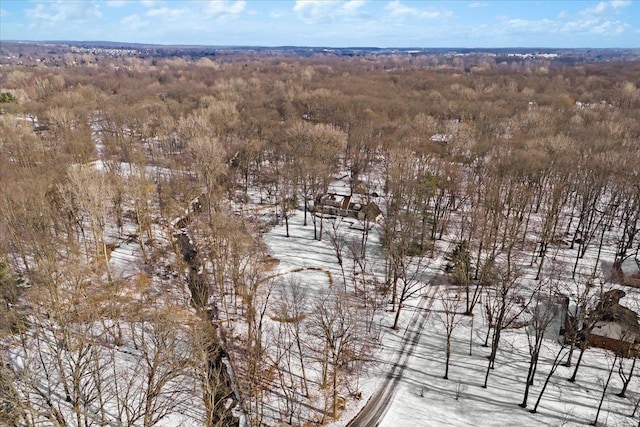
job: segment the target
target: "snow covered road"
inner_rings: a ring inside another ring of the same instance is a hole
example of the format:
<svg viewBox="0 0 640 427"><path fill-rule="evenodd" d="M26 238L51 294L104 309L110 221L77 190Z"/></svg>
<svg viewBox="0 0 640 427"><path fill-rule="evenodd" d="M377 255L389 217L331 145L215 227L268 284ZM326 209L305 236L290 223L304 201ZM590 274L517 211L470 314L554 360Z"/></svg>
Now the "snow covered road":
<svg viewBox="0 0 640 427"><path fill-rule="evenodd" d="M423 295L420 299L418 305L414 308L414 312L403 336L403 346L396 360L383 383L358 414L346 425L349 427L364 427L380 425L380 421L384 420L387 409L393 400L397 385L402 381L409 358L413 355L416 347L420 340L420 336L430 312L429 310L433 301L433 296L437 288L436 286L431 286L428 290L427 295Z"/></svg>

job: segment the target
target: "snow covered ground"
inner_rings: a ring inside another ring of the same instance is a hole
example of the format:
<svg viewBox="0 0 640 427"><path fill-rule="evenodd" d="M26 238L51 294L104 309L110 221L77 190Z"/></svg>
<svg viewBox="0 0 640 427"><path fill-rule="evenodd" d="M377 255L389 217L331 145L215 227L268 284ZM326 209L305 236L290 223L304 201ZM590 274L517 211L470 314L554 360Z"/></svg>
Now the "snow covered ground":
<svg viewBox="0 0 640 427"><path fill-rule="evenodd" d="M560 345L551 340L545 341L536 379L531 391L527 410L517 406L522 401L528 365L528 343L524 330L506 330L496 361L496 368L490 374L488 388L482 388L488 360L489 348L482 347L486 326L475 325L472 336L469 321L462 322L454 332L452 361L448 380L443 380L445 337L442 324L431 313L427 327L422 332L420 341L407 366L388 411L380 424L385 427L402 426L574 426L590 424L594 419L613 357L610 352L598 349L587 349L575 384L567 381L574 370L561 365L548 386L536 414L527 411L533 407ZM638 394L636 385L625 400L614 395L621 389L621 382L614 371L599 419L599 425L618 426L635 426L639 422L631 417ZM469 356L469 338L473 339L472 356Z"/></svg>
<svg viewBox="0 0 640 427"><path fill-rule="evenodd" d="M524 390L529 358L527 334L523 328L505 330L498 350L495 369L491 371L487 388L482 387L488 361L489 348L482 346L489 325L479 308L471 324L471 318L464 318L453 332L451 365L448 380L443 380L446 337L442 320L442 302L436 297L443 284L433 284L406 304L397 330L391 329L394 313L379 311L375 318L378 342L373 352L374 362L353 387L361 392L360 399L349 397L339 419L329 425L336 427L346 425L365 405L368 400L394 371L397 381L388 409L379 426L574 426L590 424L594 420L613 358L612 352L592 348L586 351L576 383L567 382L574 369L560 366L551 381L535 415L519 406ZM314 240L314 229L310 216L308 226L303 226L303 211L297 210L289 220L289 238L283 224L273 227L262 237L271 256L279 261L272 274L284 277L291 276L299 280L310 298L332 287L352 289L358 272L349 254L349 243L357 244L362 238L362 222L352 218L325 218L323 241ZM615 369L599 415L599 424L611 426L636 426L639 420L630 417L640 396L638 380L635 376L625 399L616 396L622 384ZM115 238L109 229L109 241L117 241L110 255L110 265L115 276L128 279L144 271L140 243L126 237L137 232L133 223L127 223L122 237ZM542 385L560 345L556 340L545 340L535 382L531 389L528 409L534 406ZM374 226L367 237L367 274L383 280L385 268L379 234ZM574 251L559 246L548 261L546 270L558 272L558 278L570 276ZM453 238L436 241L435 257L429 261L428 275L433 278L443 273L445 261L444 255L453 247ZM140 171L126 163L108 164L98 159L93 165L99 171L115 166L125 176L139 174L162 177L170 172L153 166ZM518 260L525 267L522 276L523 290L533 286L536 267L529 255ZM341 268L330 238L333 231L347 244L343 249L344 264ZM188 416L175 415L163 421L162 425L191 425ZM637 290L625 288L629 295L622 301L637 309L640 296ZM591 249L579 264L590 272L595 253ZM113 353L114 366L121 366L126 357L119 350ZM156 227L152 233L155 239L168 239L166 231ZM331 186L331 191L345 192L344 181ZM273 410L269 420L271 425L278 424L277 410ZM254 204L244 208L268 211L270 207ZM97 152L102 160L104 148L96 140ZM605 249L601 258L603 262L613 257ZM304 414L298 418L312 420L312 415ZM270 402L275 409L279 402ZM392 369L399 363L402 369ZM311 413L318 408L306 408ZM628 371L631 360L625 364ZM415 343L410 340L419 337Z"/></svg>
<svg viewBox="0 0 640 427"><path fill-rule="evenodd" d="M593 423L614 356L612 352L595 348L586 350L575 384L567 380L573 372L578 352L574 352L573 367L560 366L552 377L535 414L531 413L552 363L561 346L553 339L545 339L535 381L530 391L527 410L521 407L529 360L527 333L524 328L505 330L498 350L495 367L490 374L487 388L482 388L490 349L483 346L488 324L478 308L472 326L470 318L464 318L454 331L449 379L444 381L446 333L438 312L442 311L441 301L434 297L431 306L425 313L426 320L418 342L402 371L392 399L380 426L504 426L517 425L536 426L585 425ZM301 268L319 267L323 270L309 270L302 274L310 294L329 285L325 271L331 272L335 280L341 273L326 236L321 243L313 239L313 226L302 227L302 212L297 212L290 220L290 238L285 237L284 225L275 227L263 237L271 254L280 260L278 271L283 272ZM384 313L378 319L380 326L380 344L374 354L376 363L360 381L359 387L363 399L349 401L340 419L330 424L335 427L347 425L385 380L405 343L403 337L412 330L411 319L418 308L419 296L410 302L401 318L401 328L394 332L390 327L394 313ZM616 397L623 385L615 368L598 419L598 425L619 426L636 426L639 418L630 418L640 394L637 378L632 379L626 398ZM444 263L443 253L451 243L445 240L437 242L437 254L430 267L431 274L441 274ZM565 271L574 262L568 249L560 249L549 266L556 270L564 265ZM371 232L370 240L380 276L384 271L377 233ZM521 275L525 288L534 285L535 268L535 264ZM344 220L345 236L357 237L356 220ZM634 306L639 294L632 289L624 288L628 295L621 303ZM589 252L581 264L587 266L595 259ZM427 299L436 295L435 289L426 288ZM625 370L631 366L631 360L625 360Z"/></svg>

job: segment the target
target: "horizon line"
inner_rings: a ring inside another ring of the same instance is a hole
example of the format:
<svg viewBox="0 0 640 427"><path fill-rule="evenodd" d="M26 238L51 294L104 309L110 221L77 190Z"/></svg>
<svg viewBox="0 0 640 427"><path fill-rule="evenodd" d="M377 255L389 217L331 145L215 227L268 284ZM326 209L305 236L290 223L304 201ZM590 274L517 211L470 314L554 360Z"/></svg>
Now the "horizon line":
<svg viewBox="0 0 640 427"><path fill-rule="evenodd" d="M426 50L430 49L439 50L453 50L457 49L472 50L501 50L514 49L563 50L640 50L640 47L554 47L534 46L530 47L522 46L508 46L474 47L454 46L436 47L414 46L408 47L388 46L384 47L378 46L341 46L319 45L255 45L249 44L243 45L183 44L150 43L121 41L99 40L66 40L62 39L58 40L0 40L3 43L43 43L62 44L75 43L98 44L102 43L111 44L118 44L148 47L157 47L208 48L262 48L283 49L302 48L325 49L369 49L386 50L390 49L405 50Z"/></svg>

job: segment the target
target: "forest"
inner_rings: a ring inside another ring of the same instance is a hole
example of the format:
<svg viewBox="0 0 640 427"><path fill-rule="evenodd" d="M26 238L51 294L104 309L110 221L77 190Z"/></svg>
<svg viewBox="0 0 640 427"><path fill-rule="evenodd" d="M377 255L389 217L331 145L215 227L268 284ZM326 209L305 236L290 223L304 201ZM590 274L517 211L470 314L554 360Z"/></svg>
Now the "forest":
<svg viewBox="0 0 640 427"><path fill-rule="evenodd" d="M636 61L564 65L542 58L500 62L488 55L448 57L397 54L350 57L237 53L210 57L140 57L128 52L56 51L56 61L2 61L0 76L0 424L12 426L214 426L347 425L375 391L363 385L381 365L380 351L424 311L418 329L437 333L438 377L446 380L464 368L462 352L482 354L478 389L490 390L516 350L504 343L518 333L522 365L510 403L532 423L552 406L542 397L570 384L591 381L592 397L573 421L637 426L640 384L635 362L640 350L640 292L640 63ZM590 336L607 322L624 325L611 349L601 351ZM584 378L594 365L581 361L600 350L601 380ZM570 379L554 382L564 368ZM562 323L559 331L549 332L555 321ZM455 399L464 391L458 379Z"/></svg>

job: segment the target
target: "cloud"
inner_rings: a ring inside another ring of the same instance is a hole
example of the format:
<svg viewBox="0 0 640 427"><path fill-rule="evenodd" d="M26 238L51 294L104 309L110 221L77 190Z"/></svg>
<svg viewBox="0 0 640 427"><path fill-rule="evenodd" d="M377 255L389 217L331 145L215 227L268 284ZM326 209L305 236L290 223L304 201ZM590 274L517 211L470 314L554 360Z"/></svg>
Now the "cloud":
<svg viewBox="0 0 640 427"><path fill-rule="evenodd" d="M605 20L596 16L592 16L564 21L559 19L544 19L534 20L501 18L501 22L491 31L505 35L520 35L563 34L562 38L570 35L582 37L589 35L597 35L603 37L609 37L618 36L626 32L631 29L630 25L620 21L614 20Z"/></svg>
<svg viewBox="0 0 640 427"><path fill-rule="evenodd" d="M627 7L631 5L631 0L614 0L610 2L612 8L617 9L619 9Z"/></svg>
<svg viewBox="0 0 640 427"><path fill-rule="evenodd" d="M598 25L600 21L597 19L589 19L585 20L569 21L560 26L559 31L566 33L580 33L589 32L591 28L593 28Z"/></svg>
<svg viewBox="0 0 640 427"><path fill-rule="evenodd" d="M559 22L557 21L546 19L536 20L514 19L508 19L504 25L504 29L508 32L537 33L553 33L558 31L560 26Z"/></svg>
<svg viewBox="0 0 640 427"><path fill-rule="evenodd" d="M172 9L163 7L161 8L156 8L150 9L144 14L147 16L154 17L162 19L162 18L169 19L174 19L184 13L184 9Z"/></svg>
<svg viewBox="0 0 640 427"><path fill-rule="evenodd" d="M125 17L119 22L124 25L128 30L135 31L139 30L148 26L150 23L149 21L143 20L136 14Z"/></svg>
<svg viewBox="0 0 640 427"><path fill-rule="evenodd" d="M362 15L363 13L361 9L365 4L367 2L364 0L349 0L342 5L339 10L339 14L344 15Z"/></svg>
<svg viewBox="0 0 640 427"><path fill-rule="evenodd" d="M603 12L607 9L608 3L603 1L601 2L600 2L596 5L592 7L587 8L582 11L582 14L587 15L595 14L599 14Z"/></svg>
<svg viewBox="0 0 640 427"><path fill-rule="evenodd" d="M601 14L610 9L612 9L615 11L619 11L631 5L631 0L613 0L611 1L602 1L592 7L586 8L579 13L584 16L589 15L596 15Z"/></svg>
<svg viewBox="0 0 640 427"><path fill-rule="evenodd" d="M470 8L476 8L487 7L490 5L486 2L476 1L474 1L468 4L469 9Z"/></svg>
<svg viewBox="0 0 640 427"><path fill-rule="evenodd" d="M102 18L102 14L97 4L86 2L62 1L42 3L36 4L34 9L25 9L25 14L31 22L31 26L52 25L67 25L71 23L84 23Z"/></svg>
<svg viewBox="0 0 640 427"><path fill-rule="evenodd" d="M396 18L413 17L432 19L439 17L441 13L437 11L428 11L415 8L407 6L401 3L400 0L393 0L386 5L385 9L389 11L391 16Z"/></svg>
<svg viewBox="0 0 640 427"><path fill-rule="evenodd" d="M335 0L297 0L293 8L294 13L305 22L310 24L327 23L339 20L351 21L358 18L365 18L369 16L362 8L367 2L363 0L351 0L347 1Z"/></svg>
<svg viewBox="0 0 640 427"><path fill-rule="evenodd" d="M331 21L337 8L339 7L340 2L333 0L296 0L293 10L303 20L308 23L325 23Z"/></svg>
<svg viewBox="0 0 640 427"><path fill-rule="evenodd" d="M245 9L246 3L244 0L229 1L225 0L209 0L206 4L204 10L205 14L218 16L223 15L234 15L242 13Z"/></svg>
<svg viewBox="0 0 640 427"><path fill-rule="evenodd" d="M157 0L140 0L140 1L142 5L147 7L150 8L158 6L161 3Z"/></svg>
<svg viewBox="0 0 640 427"><path fill-rule="evenodd" d="M605 21L600 23L592 28L590 32L604 36L618 36L624 33L628 29L630 28L629 24L623 23L619 21Z"/></svg>
<svg viewBox="0 0 640 427"><path fill-rule="evenodd" d="M6 10L2 9L0 9L0 17L10 16L9 15L9 14Z"/></svg>

